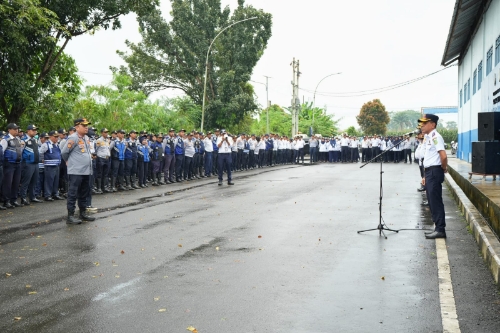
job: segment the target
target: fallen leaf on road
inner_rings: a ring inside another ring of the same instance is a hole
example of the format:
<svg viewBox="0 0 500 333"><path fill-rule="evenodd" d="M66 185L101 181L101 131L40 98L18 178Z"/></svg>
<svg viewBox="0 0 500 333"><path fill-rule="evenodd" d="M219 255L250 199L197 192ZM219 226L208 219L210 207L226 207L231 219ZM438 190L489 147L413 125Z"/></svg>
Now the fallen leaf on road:
<svg viewBox="0 0 500 333"><path fill-rule="evenodd" d="M31 285L26 285L26 288L31 288Z"/></svg>
<svg viewBox="0 0 500 333"><path fill-rule="evenodd" d="M21 317L14 317L14 320L17 321L21 320L23 318Z"/></svg>
<svg viewBox="0 0 500 333"><path fill-rule="evenodd" d="M154 301L158 301L160 298L159 297L155 297L154 300Z"/></svg>
<svg viewBox="0 0 500 333"><path fill-rule="evenodd" d="M47 246L47 243L43 243L42 246Z"/></svg>
<svg viewBox="0 0 500 333"><path fill-rule="evenodd" d="M94 264L95 266L99 266L101 264L99 262L95 262Z"/></svg>
<svg viewBox="0 0 500 333"><path fill-rule="evenodd" d="M168 310L165 308L161 308L163 309L159 309L159 312L165 312Z"/></svg>
<svg viewBox="0 0 500 333"><path fill-rule="evenodd" d="M37 294L37 292L36 291L32 291L27 294L32 295Z"/></svg>
<svg viewBox="0 0 500 333"><path fill-rule="evenodd" d="M179 246L181 249L182 245L183 244L178 244L178 248Z"/></svg>
<svg viewBox="0 0 500 333"><path fill-rule="evenodd" d="M215 251L219 251L219 247L214 248L217 250Z"/></svg>
<svg viewBox="0 0 500 333"><path fill-rule="evenodd" d="M10 273L6 273L6 277L11 277L11 274Z"/></svg>
<svg viewBox="0 0 500 333"><path fill-rule="evenodd" d="M384 280L385 280L385 276L382 276L381 279Z"/></svg>
<svg viewBox="0 0 500 333"><path fill-rule="evenodd" d="M262 238L261 234L260 236L259 234L258 238Z"/></svg>
<svg viewBox="0 0 500 333"><path fill-rule="evenodd" d="M122 249L120 253L123 254L126 252L123 250Z"/></svg>
<svg viewBox="0 0 500 333"><path fill-rule="evenodd" d="M191 332L196 333L198 332L197 329L192 326L188 326L186 329Z"/></svg>
<svg viewBox="0 0 500 333"><path fill-rule="evenodd" d="M69 291L69 288L64 288L64 291Z"/></svg>

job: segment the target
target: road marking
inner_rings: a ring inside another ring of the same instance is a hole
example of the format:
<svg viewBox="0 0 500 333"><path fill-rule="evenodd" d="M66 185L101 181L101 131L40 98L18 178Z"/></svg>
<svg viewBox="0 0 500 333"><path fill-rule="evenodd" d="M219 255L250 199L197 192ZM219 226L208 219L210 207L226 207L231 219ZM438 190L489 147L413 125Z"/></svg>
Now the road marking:
<svg viewBox="0 0 500 333"><path fill-rule="evenodd" d="M438 267L439 293L443 332L456 333L462 332L460 330L454 297L453 289L452 285L450 268L445 239L436 239L436 248Z"/></svg>

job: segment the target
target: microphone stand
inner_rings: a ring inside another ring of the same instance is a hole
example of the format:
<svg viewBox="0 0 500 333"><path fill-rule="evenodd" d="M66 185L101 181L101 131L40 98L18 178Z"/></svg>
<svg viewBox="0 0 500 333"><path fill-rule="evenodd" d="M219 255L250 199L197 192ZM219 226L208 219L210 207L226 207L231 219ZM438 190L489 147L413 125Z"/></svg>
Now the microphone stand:
<svg viewBox="0 0 500 333"><path fill-rule="evenodd" d="M386 240L387 237L384 231L389 231L397 233L400 231L398 230L394 230L387 227L384 220L383 221L382 212L383 186L383 160L381 157L386 154L403 141L404 140L400 140L400 141L393 145L393 147L387 149L364 164L360 166L361 169L373 161L380 157L380 186L379 207L379 223L377 227L372 229L357 231L358 235L360 233L371 231L379 231L379 236L383 235Z"/></svg>

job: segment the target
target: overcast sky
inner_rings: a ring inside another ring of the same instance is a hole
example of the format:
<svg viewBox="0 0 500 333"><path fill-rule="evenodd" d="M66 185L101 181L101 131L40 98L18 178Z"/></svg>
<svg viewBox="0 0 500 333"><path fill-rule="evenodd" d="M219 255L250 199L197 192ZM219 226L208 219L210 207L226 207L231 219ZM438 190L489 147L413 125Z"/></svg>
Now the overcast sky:
<svg viewBox="0 0 500 333"><path fill-rule="evenodd" d="M300 61L300 88L313 91L320 80L327 75L339 72L343 73L325 79L318 88L316 106L326 106L328 114L334 114L336 119L343 118L339 126L344 129L352 125L358 127L355 117L364 103L378 97L389 111L416 110L426 106L457 106L457 67L451 68L416 83L387 92L357 97L328 97L320 94L363 91L388 86L413 79L439 70L453 12L455 0L428 0L412 1L390 0L310 0L306 1L288 0L246 0L246 4L273 14L272 36L264 54L254 70L252 81L265 83L264 75L272 77L269 81L269 98L274 105L290 106L292 90L291 84L292 74L291 62L294 57ZM123 29L115 31L98 31L95 35L78 37L69 43L66 51L74 57L86 84L108 84L111 80L109 65L118 66L124 62L116 55L116 50L126 50L125 39L139 43L138 25L133 14L122 18ZM254 83L255 91L262 106L266 104L265 85ZM301 99L312 102L314 93L300 90ZM170 1L162 0L162 12L167 16L170 10ZM237 0L222 0L223 6L228 5L233 9L237 4ZM168 96L181 95L179 91L168 90L163 93ZM446 115L444 120L456 120L456 115Z"/></svg>

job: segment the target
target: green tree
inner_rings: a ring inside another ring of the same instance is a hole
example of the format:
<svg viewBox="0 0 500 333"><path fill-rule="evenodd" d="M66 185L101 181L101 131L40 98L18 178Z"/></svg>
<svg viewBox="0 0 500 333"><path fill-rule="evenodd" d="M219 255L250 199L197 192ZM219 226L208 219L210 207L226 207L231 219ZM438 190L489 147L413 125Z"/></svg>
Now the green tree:
<svg viewBox="0 0 500 333"><path fill-rule="evenodd" d="M387 127L388 130L398 132L408 132L404 130L408 130L416 128L418 124L418 120L421 116L420 112L412 110L405 110L407 111L393 112L389 112L390 121Z"/></svg>
<svg viewBox="0 0 500 333"><path fill-rule="evenodd" d="M277 105L272 105L269 109L269 118L270 132L289 136L291 135L292 121L291 114L286 110ZM250 128L251 132L257 135L263 135L266 133L267 125L267 109L258 113L258 119L254 119Z"/></svg>
<svg viewBox="0 0 500 333"><path fill-rule="evenodd" d="M215 41L209 56L208 67L207 96L205 114L206 127L229 127L240 122L257 109L253 93L253 87L248 83L254 67L263 54L271 35L272 15L251 6L245 6L244 0L238 0L238 6L232 14L228 6L221 10L220 0L172 0L171 22L166 22L159 10L138 17L142 37L142 41L137 44L126 41L131 53L117 51L129 66L120 68L121 73L128 73L134 78L134 88L143 91L148 95L152 92L170 88L182 90L198 105L202 105L206 54L210 44L222 29L233 23L247 18L256 17L256 19L237 24L222 33Z"/></svg>
<svg viewBox="0 0 500 333"><path fill-rule="evenodd" d="M309 133L309 128L312 127L314 134L321 134L324 136L329 136L338 131L338 120L334 120L334 114L326 114L325 109L312 106L312 102L310 103L306 103L301 105L301 109L299 115L299 131L302 133Z"/></svg>
<svg viewBox="0 0 500 333"><path fill-rule="evenodd" d="M90 119L96 127L103 128L133 130L146 130L156 133L161 132L165 133L170 128L192 130L199 121L201 114L201 109L188 97L180 97L172 99L165 98L152 103L142 91L131 90L132 80L129 76L114 73L112 84L104 86L88 86L78 101L74 105L73 117L84 115Z"/></svg>
<svg viewBox="0 0 500 333"><path fill-rule="evenodd" d="M457 122L453 121L447 121L446 124L446 128L450 130L457 129L458 129L458 127Z"/></svg>
<svg viewBox="0 0 500 333"><path fill-rule="evenodd" d="M354 136L358 137L362 136L362 133L355 128L354 126L351 126L347 128L345 132L346 132L348 136Z"/></svg>
<svg viewBox="0 0 500 333"><path fill-rule="evenodd" d="M79 80L75 79L74 65L63 52L71 39L87 33L92 33L99 29L116 29L120 27L119 17L132 11L143 14L152 9L158 4L158 0L16 0L0 2L0 112L4 122L17 122L27 110L35 113L41 103L45 105L49 102L45 97L57 90L79 90ZM62 68L64 64L69 64L70 68ZM51 108L55 111L57 103Z"/></svg>
<svg viewBox="0 0 500 333"><path fill-rule="evenodd" d="M381 135L385 135L387 129L387 125L390 121L389 115L384 106L379 99L375 99L372 101L368 102L363 105L358 116L356 117L358 123L365 134L372 135L377 134Z"/></svg>

